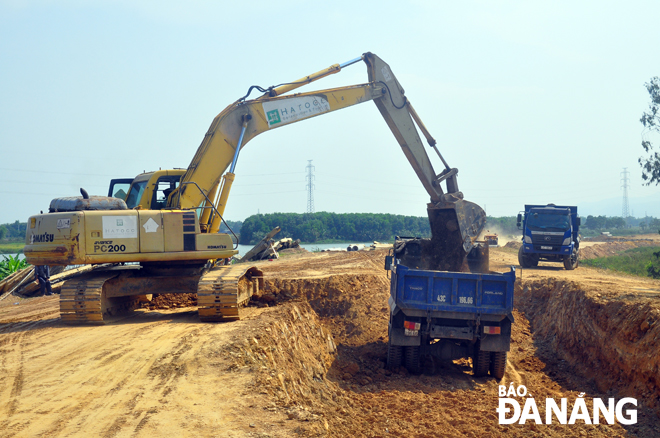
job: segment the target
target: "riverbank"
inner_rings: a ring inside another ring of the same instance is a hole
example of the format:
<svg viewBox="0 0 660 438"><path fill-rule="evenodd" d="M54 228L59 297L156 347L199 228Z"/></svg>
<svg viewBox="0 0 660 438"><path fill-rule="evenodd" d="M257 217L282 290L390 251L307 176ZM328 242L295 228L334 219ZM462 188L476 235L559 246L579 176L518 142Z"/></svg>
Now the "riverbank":
<svg viewBox="0 0 660 438"><path fill-rule="evenodd" d="M22 254L24 245L24 241L16 241L12 242L4 242L0 243L0 255L5 254L12 254L10 255Z"/></svg>
<svg viewBox="0 0 660 438"><path fill-rule="evenodd" d="M299 246L311 252L317 252L334 248L340 248L344 249L351 245L363 245L366 247L370 246L373 242L332 242L330 243L301 243ZM20 254L23 259L22 252L25 243L19 242L0 243L0 256L4 254L7 255L13 255ZM243 255L253 247L253 245L244 245L238 244L239 255Z"/></svg>

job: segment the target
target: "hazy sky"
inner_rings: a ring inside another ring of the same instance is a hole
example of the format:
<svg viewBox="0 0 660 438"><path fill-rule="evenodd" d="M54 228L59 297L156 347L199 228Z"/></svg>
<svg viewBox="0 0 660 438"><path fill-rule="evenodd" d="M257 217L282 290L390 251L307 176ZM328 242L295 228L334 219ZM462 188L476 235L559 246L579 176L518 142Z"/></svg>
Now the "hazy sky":
<svg viewBox="0 0 660 438"><path fill-rule="evenodd" d="M223 2L215 1L0 1L0 223L12 222L46 210L52 197L77 196L82 186L91 194L105 195L111 177L132 177L144 171L188 166L214 116L254 85L267 86L293 80L372 51L388 62L451 167L459 168L458 183L466 198L481 205L492 216L513 216L527 203L577 204L582 214L621 215L623 169L629 170L630 213L660 216L660 187L643 187L638 159L643 153L641 116L650 102L644 83L660 74L658 2L566 1L278 1ZM315 167L315 211L388 213L425 216L428 197L373 103L369 102L262 134L246 146L239 158L233 190L225 213L227 219L242 220L256 212L305 212L307 204L305 168L309 159ZM300 91L367 82L365 64L360 63ZM434 153L431 157L439 173L441 167Z"/></svg>

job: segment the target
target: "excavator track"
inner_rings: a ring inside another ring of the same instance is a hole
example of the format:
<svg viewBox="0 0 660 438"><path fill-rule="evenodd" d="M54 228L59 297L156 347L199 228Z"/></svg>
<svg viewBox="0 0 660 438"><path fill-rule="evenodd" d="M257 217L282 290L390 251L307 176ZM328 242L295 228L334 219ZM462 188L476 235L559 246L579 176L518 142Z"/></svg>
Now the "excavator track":
<svg viewBox="0 0 660 438"><path fill-rule="evenodd" d="M215 267L200 278L198 285L197 299L199 316L201 321L205 322L228 321L240 319L239 312L239 307L246 305L253 294L263 287L263 272L255 267L240 265L236 265Z"/></svg>
<svg viewBox="0 0 660 438"><path fill-rule="evenodd" d="M104 324L103 319L104 308L103 307L103 286L106 281L118 275L118 272L103 272L95 274L89 274L72 280L66 281L62 287L60 294L60 315L63 322L70 325L79 324Z"/></svg>

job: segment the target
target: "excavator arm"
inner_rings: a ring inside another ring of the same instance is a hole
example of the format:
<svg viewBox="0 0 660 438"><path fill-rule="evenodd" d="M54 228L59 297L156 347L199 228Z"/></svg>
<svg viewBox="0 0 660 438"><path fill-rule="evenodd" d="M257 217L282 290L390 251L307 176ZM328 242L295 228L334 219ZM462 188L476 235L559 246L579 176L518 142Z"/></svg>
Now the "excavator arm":
<svg viewBox="0 0 660 438"><path fill-rule="evenodd" d="M202 191L207 195L213 194L213 188L217 186L224 171L228 170L232 175L238 158L237 144L243 147L252 139L263 132L313 117L371 100L382 95L384 88L370 84L352 86L284 96L268 97L242 102L236 102L228 107L216 117L211 125L186 172L181 180L183 187L180 191L180 199L173 195L172 200L182 208L197 208L205 199ZM195 182L199 187L184 184L191 181Z"/></svg>
<svg viewBox="0 0 660 438"><path fill-rule="evenodd" d="M168 207L186 209L204 207L200 220L202 230L213 234L218 231L231 186L235 176L234 172L240 151L251 139L266 131L358 104L373 100L430 197L429 212L433 233L445 240L446 234L458 230L458 242L467 253L485 224L485 212L475 204L464 201L456 180L457 170L449 167L437 148L433 139L406 97L403 89L387 64L373 53L366 53L360 57L341 65L336 64L326 69L293 82L264 90L264 95L250 101L242 98L225 108L213 121L181 181L180 189L171 195L168 201ZM343 68L361 60L367 64L369 83L303 93L283 94L339 71ZM416 127L421 130L430 146L435 150L444 165L443 172L436 174ZM447 193L441 187L442 181L446 181ZM443 223L437 227L434 221Z"/></svg>

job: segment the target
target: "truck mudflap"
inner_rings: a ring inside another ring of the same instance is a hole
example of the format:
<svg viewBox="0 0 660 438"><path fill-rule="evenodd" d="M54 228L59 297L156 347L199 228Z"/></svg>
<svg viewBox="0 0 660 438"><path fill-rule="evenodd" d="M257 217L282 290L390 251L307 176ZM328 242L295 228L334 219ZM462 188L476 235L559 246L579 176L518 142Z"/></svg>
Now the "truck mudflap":
<svg viewBox="0 0 660 438"><path fill-rule="evenodd" d="M409 336L405 335L405 328L390 328L389 337L391 345L404 346L421 346L421 336Z"/></svg>
<svg viewBox="0 0 660 438"><path fill-rule="evenodd" d="M485 325L481 328L480 345L481 350L490 352L505 351L510 351L511 327L511 322L507 317L500 322L498 326L500 333L498 334L491 334L485 333L487 329L483 328L490 326Z"/></svg>

